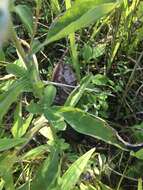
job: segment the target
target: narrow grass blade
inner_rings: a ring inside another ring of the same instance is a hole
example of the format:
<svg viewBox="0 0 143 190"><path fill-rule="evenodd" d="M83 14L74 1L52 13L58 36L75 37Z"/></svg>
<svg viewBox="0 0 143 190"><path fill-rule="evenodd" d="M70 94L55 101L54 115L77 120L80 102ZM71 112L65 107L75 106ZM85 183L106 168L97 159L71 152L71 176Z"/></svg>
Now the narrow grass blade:
<svg viewBox="0 0 143 190"><path fill-rule="evenodd" d="M73 188L74 186L78 181L80 176L84 170L84 169L93 153L95 150L96 149L92 149L89 151L78 159L78 160L74 162L71 166L66 172L63 176L61 180L62 181L61 190L69 190Z"/></svg>
<svg viewBox="0 0 143 190"><path fill-rule="evenodd" d="M78 102L82 96L86 88L91 81L92 80L92 76L91 75L89 76L84 77L81 81L79 89L78 86L70 95L67 100L65 104L65 106L69 106L74 107Z"/></svg>
<svg viewBox="0 0 143 190"><path fill-rule="evenodd" d="M138 178L138 190L143 190L142 181L141 177L139 180Z"/></svg>

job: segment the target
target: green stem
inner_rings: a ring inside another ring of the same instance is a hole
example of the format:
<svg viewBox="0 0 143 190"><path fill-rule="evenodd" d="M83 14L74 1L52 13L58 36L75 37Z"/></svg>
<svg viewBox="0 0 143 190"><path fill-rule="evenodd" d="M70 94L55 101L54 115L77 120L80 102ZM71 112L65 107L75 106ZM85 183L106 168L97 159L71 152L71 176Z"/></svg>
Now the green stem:
<svg viewBox="0 0 143 190"><path fill-rule="evenodd" d="M73 66L75 70L78 80L80 81L80 69L78 59L77 47L76 46L75 33L73 33L69 35L70 45L72 57L72 60ZM71 6L71 0L65 0L66 8L67 9L69 9Z"/></svg>
<svg viewBox="0 0 143 190"><path fill-rule="evenodd" d="M27 60L26 59L26 55L23 48L22 47L20 41L19 41L16 33L13 25L11 21L10 22L10 27L11 37L12 41L16 48L19 54L23 60L24 63L26 68L28 69L30 65L29 64Z"/></svg>
<svg viewBox="0 0 143 190"><path fill-rule="evenodd" d="M30 73L31 71L31 76L30 80L33 87L33 93L38 96L39 99L42 99L42 96L41 91L39 86L40 78L38 69L37 64L35 59L34 61L34 58L31 54L31 58L27 59L27 56L21 44L19 39L18 38L12 22L12 20L10 20L10 27L11 37L12 41L16 48L23 61L25 65L25 66ZM52 125L51 128L51 129L53 136L54 139L57 139L56 132L56 131ZM35 25L35 33L36 31L37 25L36 27ZM33 37L34 39L34 36ZM36 57L35 58L36 60ZM20 149L21 151L21 148Z"/></svg>
<svg viewBox="0 0 143 190"><path fill-rule="evenodd" d="M36 10L36 16L33 29L33 33L31 38L30 47L30 54L32 50L31 49L32 43L33 45L34 38L36 34L38 26L38 22L40 13L41 5L42 5L42 1L39 2L41 3L37 3Z"/></svg>

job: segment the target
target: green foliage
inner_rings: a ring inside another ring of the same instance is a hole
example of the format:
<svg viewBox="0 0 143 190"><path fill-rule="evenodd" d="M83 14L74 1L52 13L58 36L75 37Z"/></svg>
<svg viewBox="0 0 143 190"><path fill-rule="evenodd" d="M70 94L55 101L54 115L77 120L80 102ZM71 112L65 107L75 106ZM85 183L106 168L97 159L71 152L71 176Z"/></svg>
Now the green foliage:
<svg viewBox="0 0 143 190"><path fill-rule="evenodd" d="M44 162L43 164L39 169L35 178L32 183L31 188L31 190L39 190L37 189L45 190L49 190L56 187L57 178L59 175L60 164L59 159L58 151L52 151L49 156Z"/></svg>
<svg viewBox="0 0 143 190"><path fill-rule="evenodd" d="M65 106L68 106L75 107L78 102L81 98L86 88L89 84L91 82L92 76L87 76L81 80L80 87L75 89L68 98L66 102L65 101Z"/></svg>
<svg viewBox="0 0 143 190"><path fill-rule="evenodd" d="M110 144L112 144L120 148L123 148L124 150L125 146L121 143L119 142L116 135L116 131L108 125L105 121L101 119L84 112L82 110L75 108L77 109L65 107L63 108L62 108L58 111L70 125L73 128L80 133L94 137L104 141Z"/></svg>
<svg viewBox="0 0 143 190"><path fill-rule="evenodd" d="M29 85L27 79L23 78L22 78L19 80L14 82L10 87L8 91L3 93L2 95L1 93L0 100L1 100L0 105L0 120L1 122L4 116L7 112L12 103L16 101L18 97L21 93L22 92L26 90L28 85Z"/></svg>
<svg viewBox="0 0 143 190"><path fill-rule="evenodd" d="M33 17L32 12L28 6L24 5L16 5L14 9L15 13L17 13L21 20L25 26L25 27L30 35L34 34L33 33Z"/></svg>
<svg viewBox="0 0 143 190"><path fill-rule="evenodd" d="M20 102L17 106L14 117L14 124L11 130L12 134L14 138L19 138L25 135L25 134L27 130L30 125L31 122L33 118L33 116L31 113L26 120L25 118L25 121L23 120L22 115L22 106Z"/></svg>
<svg viewBox="0 0 143 190"><path fill-rule="evenodd" d="M95 47L91 47L90 45L85 44L85 45L82 50L82 54L83 58L87 64L91 59L96 59L103 55L105 52L106 44L99 44Z"/></svg>
<svg viewBox="0 0 143 190"><path fill-rule="evenodd" d="M23 64L21 60L16 60L14 63L10 64L8 64L6 68L8 73L15 75L17 77L24 77L22 76L26 75L26 69L25 69Z"/></svg>
<svg viewBox="0 0 143 190"><path fill-rule="evenodd" d="M142 190L143 189L142 184L142 179L139 179L138 182L138 190Z"/></svg>
<svg viewBox="0 0 143 190"><path fill-rule="evenodd" d="M87 153L82 156L75 162L70 167L65 173L62 177L61 180L62 183L61 188L63 190L72 189L72 186L73 188L76 183L77 183L80 176L84 170L85 167L91 156L95 150L96 149L91 149L91 150L87 152Z"/></svg>
<svg viewBox="0 0 143 190"><path fill-rule="evenodd" d="M45 109L48 107L50 107L52 104L55 98L56 94L56 88L54 86L50 85L48 85L44 90L43 103L46 108Z"/></svg>
<svg viewBox="0 0 143 190"><path fill-rule="evenodd" d="M9 138L2 138L4 139L0 139L0 151L3 151L8 150L12 148L17 146L26 142L26 139L24 138L13 138L15 139Z"/></svg>
<svg viewBox="0 0 143 190"><path fill-rule="evenodd" d="M47 44L60 39L77 30L81 28L85 27L99 19L110 12L110 11L114 9L116 5L116 3L107 3L112 1L105 2L104 0L98 1L89 0L87 1L76 1L72 7L68 10L67 10L65 14L56 21L50 29L48 33L47 39L45 42L45 44Z"/></svg>
<svg viewBox="0 0 143 190"><path fill-rule="evenodd" d="M142 12L143 4L138 0L129 1L103 0L66 0L62 3L58 0L44 1L38 0L28 1L6 0L0 2L0 189L11 190L102 190L120 189L125 189L128 185L128 180L131 180L137 190L142 190L142 175L141 170L143 166L143 150L134 145L131 152L127 153L130 144L126 142L143 142L142 127L142 108L143 104L142 97L142 60L143 56L142 47L143 16ZM62 67L61 71L56 72L52 69L57 62ZM65 67L63 66L70 63L69 70ZM129 164L133 156L134 160ZM71 77L71 72L75 73Z"/></svg>

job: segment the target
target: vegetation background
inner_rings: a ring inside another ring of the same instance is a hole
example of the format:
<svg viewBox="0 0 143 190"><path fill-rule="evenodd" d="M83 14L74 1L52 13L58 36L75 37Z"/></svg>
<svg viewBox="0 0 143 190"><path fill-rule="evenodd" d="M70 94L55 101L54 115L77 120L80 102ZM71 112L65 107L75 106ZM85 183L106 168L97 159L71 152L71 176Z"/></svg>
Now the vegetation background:
<svg viewBox="0 0 143 190"><path fill-rule="evenodd" d="M0 0L0 190L99 190L142 190L143 150L143 71L143 1L138 0L35 0Z"/></svg>

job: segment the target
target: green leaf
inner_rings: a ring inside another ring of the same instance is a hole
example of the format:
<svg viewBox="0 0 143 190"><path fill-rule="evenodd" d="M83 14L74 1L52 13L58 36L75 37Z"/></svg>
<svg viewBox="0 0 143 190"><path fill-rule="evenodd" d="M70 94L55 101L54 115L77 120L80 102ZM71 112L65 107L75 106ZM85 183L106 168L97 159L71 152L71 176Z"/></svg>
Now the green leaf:
<svg viewBox="0 0 143 190"><path fill-rule="evenodd" d="M66 123L64 122L64 118L60 115L58 113L54 113L56 112L51 109L53 108L47 108L49 107L45 108L44 109L44 115L45 117L54 128L58 130L65 130L66 126Z"/></svg>
<svg viewBox="0 0 143 190"><path fill-rule="evenodd" d="M142 179L140 177L138 180L138 190L143 190Z"/></svg>
<svg viewBox="0 0 143 190"><path fill-rule="evenodd" d="M31 45L31 50L32 52L36 52L37 49L41 46L41 42L37 39L34 39ZM43 48L40 50L44 50L44 48Z"/></svg>
<svg viewBox="0 0 143 190"><path fill-rule="evenodd" d="M91 47L90 45L85 44L84 48L83 46L82 54L85 61L88 62L92 59L96 59L101 56L105 53L106 44L99 44L95 47Z"/></svg>
<svg viewBox="0 0 143 190"><path fill-rule="evenodd" d="M72 128L78 132L101 140L105 142L116 146L124 150L127 150L125 146L125 145L120 142L119 141L116 135L116 131L111 127L103 120L90 114L83 111L79 109L75 108L68 107L64 107L60 109L59 108L58 113L63 116L65 120Z"/></svg>
<svg viewBox="0 0 143 190"><path fill-rule="evenodd" d="M28 119L25 119L23 124L19 130L18 134L19 132L19 136L17 137L21 137L25 135L27 130L28 129L33 118L33 114L31 114L26 118Z"/></svg>
<svg viewBox="0 0 143 190"><path fill-rule="evenodd" d="M49 31L47 37L47 41L46 39L45 44L48 44L52 42L60 39L82 28L87 26L92 23L93 23L99 19L107 14L114 9L117 4L115 3L109 3L107 2L112 2L114 1L104 0L88 0L86 1L79 1L75 2L71 8L66 11L64 15L54 22Z"/></svg>
<svg viewBox="0 0 143 190"><path fill-rule="evenodd" d="M108 77L104 76L106 75L96 74L98 75L93 76L92 81L93 84L98 85L106 85L109 81Z"/></svg>
<svg viewBox="0 0 143 190"><path fill-rule="evenodd" d="M143 148L138 151L136 152L131 152L131 155L139 159L143 160Z"/></svg>
<svg viewBox="0 0 143 190"><path fill-rule="evenodd" d="M42 145L40 146L39 146L35 148L34 148L23 155L22 159L27 160L34 160L38 158L39 157L40 159L41 155L42 155L46 152L49 152L49 146L47 145Z"/></svg>
<svg viewBox="0 0 143 190"><path fill-rule="evenodd" d="M66 171L61 180L62 184L61 186L61 190L69 190L73 188L78 181L80 176L84 170L84 169L93 153L95 150L94 148L92 149L82 156L70 166L70 168Z"/></svg>
<svg viewBox="0 0 143 190"><path fill-rule="evenodd" d="M14 10L18 15L25 26L30 35L34 34L33 33L33 18L32 11L28 6L24 5L17 5Z"/></svg>
<svg viewBox="0 0 143 190"><path fill-rule="evenodd" d="M0 93L2 93L8 91L14 81L14 79L8 79L10 80L6 80L0 83ZM9 75L5 75L6 78L9 78Z"/></svg>
<svg viewBox="0 0 143 190"><path fill-rule="evenodd" d="M45 87L44 92L43 102L44 106L48 107L51 106L55 98L56 94L56 87L55 87L52 85L47 85L49 86Z"/></svg>
<svg viewBox="0 0 143 190"><path fill-rule="evenodd" d="M40 167L34 180L32 181L31 190L51 190L54 185L55 188L55 185L57 178L59 175L59 170L60 166L59 159L59 154L58 156L59 152L57 151L52 151L49 156L44 162L41 167Z"/></svg>
<svg viewBox="0 0 143 190"><path fill-rule="evenodd" d="M40 107L43 107L39 104L35 103L32 101L27 107L26 109L31 113L34 114L42 114L42 108Z"/></svg>
<svg viewBox="0 0 143 190"><path fill-rule="evenodd" d="M53 112L53 111L50 107L54 100L56 95L56 88L52 85L48 85L44 90L44 94L42 102L43 109L44 115L49 122L54 128L55 126L55 129L62 130L64 130L66 126L65 121L64 123L64 118L61 116Z"/></svg>
<svg viewBox="0 0 143 190"><path fill-rule="evenodd" d="M26 132L33 118L33 114L30 114L28 118L24 120L23 121L22 114L22 108L21 101L17 106L17 108L15 114L14 124L11 130L12 133L14 138L19 138L25 135Z"/></svg>
<svg viewBox="0 0 143 190"><path fill-rule="evenodd" d="M6 67L7 72L12 74L16 76L17 77L21 77L25 76L27 72L25 68L23 66L20 59L17 60L13 63L12 64L8 64Z"/></svg>
<svg viewBox="0 0 143 190"><path fill-rule="evenodd" d="M95 59L101 56L105 53L106 44L99 44L94 48L93 49L93 58Z"/></svg>
<svg viewBox="0 0 143 190"><path fill-rule="evenodd" d="M16 108L16 110L14 116L14 124L11 130L12 134L14 138L21 137L20 135L19 137L19 132L18 132L22 125L23 125L22 112L22 106L21 102L19 102Z"/></svg>
<svg viewBox="0 0 143 190"><path fill-rule="evenodd" d="M85 61L85 62L89 62L91 58L92 60L93 56L93 50L91 46L86 44L85 45L82 50L82 54L83 58Z"/></svg>
<svg viewBox="0 0 143 190"><path fill-rule="evenodd" d="M5 93L1 94L0 99L0 122L4 116L7 112L12 103L16 101L18 96L24 91L26 91L28 87L28 91L29 89L29 81L27 79L23 78L20 79L14 82L13 83L7 92L3 92Z"/></svg>
<svg viewBox="0 0 143 190"><path fill-rule="evenodd" d="M26 139L24 138L12 138L14 139L10 138L2 138L4 139L0 139L0 151L3 151L8 150L12 148L20 145L26 142Z"/></svg>
<svg viewBox="0 0 143 190"><path fill-rule="evenodd" d="M82 79L80 83L80 87L77 87L70 95L67 100L65 104L65 106L70 106L74 107L78 102L82 96L86 88L89 84L91 82L92 76L92 75L88 76L87 76Z"/></svg>

